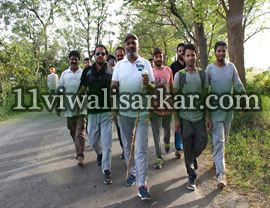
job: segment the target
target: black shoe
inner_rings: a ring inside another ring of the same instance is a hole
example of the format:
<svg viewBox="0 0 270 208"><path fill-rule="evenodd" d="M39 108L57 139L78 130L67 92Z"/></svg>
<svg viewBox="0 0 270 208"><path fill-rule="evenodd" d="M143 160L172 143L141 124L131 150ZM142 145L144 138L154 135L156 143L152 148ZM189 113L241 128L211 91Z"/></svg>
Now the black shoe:
<svg viewBox="0 0 270 208"><path fill-rule="evenodd" d="M97 165L100 166L101 166L102 160L102 154L101 154L97 156Z"/></svg>
<svg viewBox="0 0 270 208"><path fill-rule="evenodd" d="M197 170L198 168L198 163L196 159L193 161L194 169Z"/></svg>
<svg viewBox="0 0 270 208"><path fill-rule="evenodd" d="M151 198L149 192L148 192L146 187L142 186L140 186L139 189L138 195L141 199L142 200L150 200Z"/></svg>
<svg viewBox="0 0 270 208"><path fill-rule="evenodd" d="M196 189L196 186L195 181L196 177L189 176L188 178L188 182L186 187L190 190L193 191L197 190Z"/></svg>
<svg viewBox="0 0 270 208"><path fill-rule="evenodd" d="M120 159L124 159L124 157L125 159L124 152L123 150L120 156Z"/></svg>
<svg viewBox="0 0 270 208"><path fill-rule="evenodd" d="M129 187L135 185L136 181L136 177L134 175L130 174L126 182L126 186Z"/></svg>
<svg viewBox="0 0 270 208"><path fill-rule="evenodd" d="M108 185L112 183L112 179L111 174L109 170L105 170L104 173L104 184Z"/></svg>

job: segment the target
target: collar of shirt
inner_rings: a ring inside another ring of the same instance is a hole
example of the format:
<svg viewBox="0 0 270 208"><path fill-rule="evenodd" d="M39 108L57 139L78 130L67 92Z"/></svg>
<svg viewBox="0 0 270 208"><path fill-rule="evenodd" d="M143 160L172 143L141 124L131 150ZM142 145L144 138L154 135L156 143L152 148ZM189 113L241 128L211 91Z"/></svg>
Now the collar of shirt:
<svg viewBox="0 0 270 208"><path fill-rule="evenodd" d="M142 62L142 59L139 55L137 59L134 63ZM130 62L127 57L126 55L123 60L125 62Z"/></svg>
<svg viewBox="0 0 270 208"><path fill-rule="evenodd" d="M71 71L70 66L67 70L68 73L74 73L72 70ZM75 73L76 73L79 73L82 69L79 67L77 71Z"/></svg>

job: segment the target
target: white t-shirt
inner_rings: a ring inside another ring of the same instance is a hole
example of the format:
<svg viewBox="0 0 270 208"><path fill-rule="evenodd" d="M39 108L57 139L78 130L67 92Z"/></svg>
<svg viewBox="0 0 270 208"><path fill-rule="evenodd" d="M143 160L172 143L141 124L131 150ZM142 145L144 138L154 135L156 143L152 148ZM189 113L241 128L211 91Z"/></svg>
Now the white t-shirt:
<svg viewBox="0 0 270 208"><path fill-rule="evenodd" d="M59 81L58 75L54 73L50 73L52 74L48 75L47 81L48 87L50 90L53 89L55 89L53 90L57 89Z"/></svg>
<svg viewBox="0 0 270 208"><path fill-rule="evenodd" d="M119 93L141 93L143 84L143 79L142 75L144 71L148 71L149 80L150 82L154 82L154 78L153 71L151 65L149 61L139 56L136 61L132 63L128 60L126 56L125 56L123 60L119 61L116 65L113 72L112 81L116 81L119 82ZM132 117L136 117L137 113L136 111L121 111L120 109L120 114L124 116ZM144 115L149 113L146 111L140 113L140 115Z"/></svg>
<svg viewBox="0 0 270 208"><path fill-rule="evenodd" d="M81 80L81 76L83 71L80 67L76 72L71 71L71 70L69 67L68 69L62 72L59 83L59 86L61 86L65 87L65 92L68 93L77 93L80 85ZM73 112L68 110L65 110L65 117L72 117L77 115L76 111ZM87 115L87 111L86 109L82 111L79 113L82 115Z"/></svg>

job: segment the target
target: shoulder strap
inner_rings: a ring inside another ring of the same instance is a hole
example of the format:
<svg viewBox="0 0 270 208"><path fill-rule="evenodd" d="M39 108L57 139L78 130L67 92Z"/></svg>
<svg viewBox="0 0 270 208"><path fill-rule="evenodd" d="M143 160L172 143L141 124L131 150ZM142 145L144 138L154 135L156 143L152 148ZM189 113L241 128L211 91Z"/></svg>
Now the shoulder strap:
<svg viewBox="0 0 270 208"><path fill-rule="evenodd" d="M203 70L199 70L199 74L201 81L202 91L204 89L205 83L205 71Z"/></svg>
<svg viewBox="0 0 270 208"><path fill-rule="evenodd" d="M181 70L180 72L179 70L179 86L181 90L183 88L185 83L186 83L186 75L185 70Z"/></svg>

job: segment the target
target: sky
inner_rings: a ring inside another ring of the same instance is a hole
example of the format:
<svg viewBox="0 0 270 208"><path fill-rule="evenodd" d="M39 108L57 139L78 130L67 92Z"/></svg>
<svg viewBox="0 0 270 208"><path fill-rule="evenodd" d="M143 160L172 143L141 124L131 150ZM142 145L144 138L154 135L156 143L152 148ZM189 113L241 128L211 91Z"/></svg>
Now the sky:
<svg viewBox="0 0 270 208"><path fill-rule="evenodd" d="M248 67L261 68L265 69L270 66L270 55L269 51L270 47L270 30L265 30L265 31L258 34L246 42L245 46L244 44L245 50L245 66Z"/></svg>

